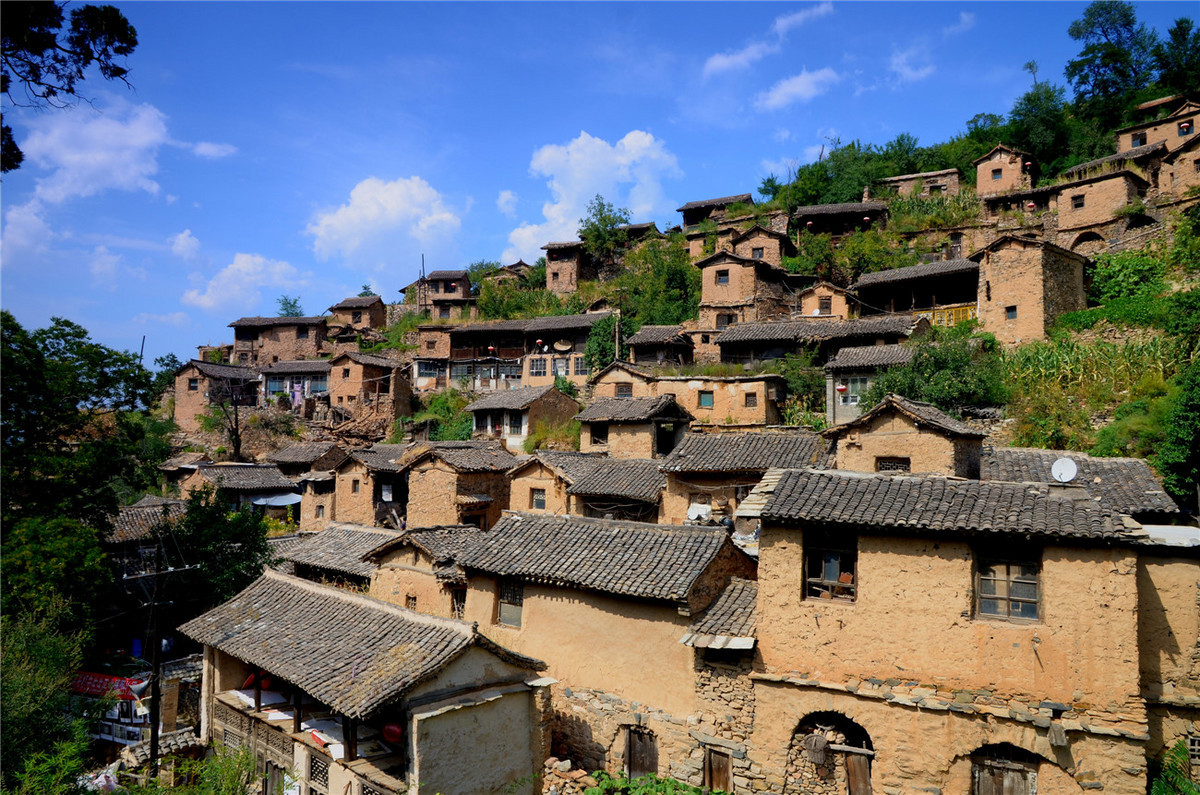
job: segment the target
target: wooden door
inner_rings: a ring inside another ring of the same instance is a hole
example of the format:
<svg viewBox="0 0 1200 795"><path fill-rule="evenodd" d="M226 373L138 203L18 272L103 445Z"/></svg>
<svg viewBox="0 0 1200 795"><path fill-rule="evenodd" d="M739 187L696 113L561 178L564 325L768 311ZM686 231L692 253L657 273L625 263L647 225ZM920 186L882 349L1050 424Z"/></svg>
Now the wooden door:
<svg viewBox="0 0 1200 795"><path fill-rule="evenodd" d="M870 768L870 758L864 754L850 753L845 753L848 790L849 795L871 795Z"/></svg>
<svg viewBox="0 0 1200 795"><path fill-rule="evenodd" d="M711 790L729 792L733 791L730 754L709 748L705 752L704 786Z"/></svg>
<svg viewBox="0 0 1200 795"><path fill-rule="evenodd" d="M973 788L972 795L1031 795L1032 772L1025 768L1012 764L988 762L974 764L973 771Z"/></svg>
<svg viewBox="0 0 1200 795"><path fill-rule="evenodd" d="M627 752L626 757L628 778L633 779L651 773L658 773L657 745L655 735L651 731L638 727L629 727L628 731Z"/></svg>

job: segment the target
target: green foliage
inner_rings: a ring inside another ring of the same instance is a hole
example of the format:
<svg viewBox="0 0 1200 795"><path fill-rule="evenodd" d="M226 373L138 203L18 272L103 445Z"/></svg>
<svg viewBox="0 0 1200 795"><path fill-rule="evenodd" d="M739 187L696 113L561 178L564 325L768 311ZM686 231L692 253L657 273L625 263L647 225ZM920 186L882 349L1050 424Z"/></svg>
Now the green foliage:
<svg viewBox="0 0 1200 795"><path fill-rule="evenodd" d="M669 238L649 240L626 255L623 270L612 283L612 292L624 313L636 318L641 325L674 325L697 317L701 293L701 272L690 263L683 235L674 235Z"/></svg>
<svg viewBox="0 0 1200 795"><path fill-rule="evenodd" d="M1016 419L1013 435L1013 445L1062 450L1066 449L1077 450L1086 448L1090 444L1089 416L1079 400L1069 393L1056 381L1052 381L1035 390L1018 392L1010 407L1010 411Z"/></svg>
<svg viewBox="0 0 1200 795"><path fill-rule="evenodd" d="M547 263L544 256L538 258L535 264L531 266L520 279L520 284L523 289L532 290L545 289L546 285L546 279Z"/></svg>
<svg viewBox="0 0 1200 795"><path fill-rule="evenodd" d="M1168 262L1170 267L1190 274L1200 272L1200 205L1194 205L1181 213L1174 221L1174 232L1173 241L1168 254Z"/></svg>
<svg viewBox="0 0 1200 795"><path fill-rule="evenodd" d="M587 213L579 222L578 235L588 254L598 261L605 262L612 261L616 253L625 246L627 237L625 231L617 227L629 224L631 216L629 210L615 207L598 194L588 204Z"/></svg>
<svg viewBox="0 0 1200 795"><path fill-rule="evenodd" d="M557 390L568 396L573 398L577 397L578 391L577 385L567 377L562 375L556 375L554 385Z"/></svg>
<svg viewBox="0 0 1200 795"><path fill-rule="evenodd" d="M931 229L964 226L974 222L980 217L980 203L972 190L964 190L955 195L942 194L926 196L914 194L899 196L889 201L889 230L895 233L914 233Z"/></svg>
<svg viewBox="0 0 1200 795"><path fill-rule="evenodd" d="M2 541L0 568L3 572L4 588L0 596L4 615L20 611L45 611L53 601L63 600L65 613L75 620L74 626L86 626L100 595L111 585L112 576L96 530L76 520L64 517L28 517L6 526Z"/></svg>
<svg viewBox="0 0 1200 795"><path fill-rule="evenodd" d="M1009 128L1010 144L1033 155L1034 161L1042 165L1046 174L1054 173L1064 165L1058 161L1067 157L1070 133L1069 108L1065 98L1065 89L1047 82L1037 83L1016 101L1009 115Z"/></svg>
<svg viewBox="0 0 1200 795"><path fill-rule="evenodd" d="M635 332L637 327L636 321L627 316L620 316L620 348L616 349L616 343L618 315L614 314L604 318L594 324L589 333L585 348L585 361L593 372L601 370L617 359L628 360L628 349L625 340Z"/></svg>
<svg viewBox="0 0 1200 795"><path fill-rule="evenodd" d="M1164 290L1163 280L1166 272L1166 263L1159 257L1142 249L1096 255L1088 298L1101 303L1123 298L1154 297Z"/></svg>
<svg viewBox="0 0 1200 795"><path fill-rule="evenodd" d="M1113 422L1099 431L1090 453L1099 456L1127 456L1147 458L1155 452L1165 435L1166 417L1172 404L1168 385L1157 374L1149 374L1140 381L1130 396L1131 400L1122 404L1116 409Z"/></svg>
<svg viewBox="0 0 1200 795"><path fill-rule="evenodd" d="M1165 337L1152 337L1145 340L1130 339L1119 343L1101 341L1085 344L1069 339L1029 343L1008 351L1004 356L1006 378L1011 385L1027 393L1035 393L1053 382L1075 395L1091 384L1104 383L1116 393L1132 391L1147 374L1153 374L1165 380L1173 377L1189 362L1189 353L1184 340Z"/></svg>
<svg viewBox="0 0 1200 795"><path fill-rule="evenodd" d="M1004 404L1009 396L1003 361L998 353L995 339L989 334L976 334L974 320L950 328L934 327L926 334L913 339L914 353L909 364L887 370L874 382L863 398L863 411L875 405L888 393L895 393L911 399L929 402L949 413L955 413L965 406L992 406Z"/></svg>
<svg viewBox="0 0 1200 795"><path fill-rule="evenodd" d="M1164 420L1166 430L1157 454L1152 460L1163 479L1164 485L1168 492L1189 504L1194 511L1197 507L1197 490L1200 486L1200 360L1195 360L1181 371L1174 381L1178 391L1174 394Z"/></svg>
<svg viewBox="0 0 1200 795"><path fill-rule="evenodd" d="M277 298L278 310L277 315L280 317L299 317L303 316L303 311L299 302L299 297L293 297L285 294Z"/></svg>
<svg viewBox="0 0 1200 795"><path fill-rule="evenodd" d="M273 555L266 539L267 527L260 513L247 509L230 511L231 500L222 492L203 487L192 491L188 497L186 514L172 525L170 534L174 541L165 545L168 566L194 566L198 568L176 574L174 580L177 604L188 618L229 599L257 579Z"/></svg>
<svg viewBox="0 0 1200 795"><path fill-rule="evenodd" d="M454 441L469 440L473 433L473 416L463 409L471 401L467 395L454 388L450 388L429 396L423 409L412 418L414 422L433 421L429 438L434 441Z"/></svg>
<svg viewBox="0 0 1200 795"><path fill-rule="evenodd" d="M250 792L256 792L261 775L256 772L257 760L250 746L232 747L217 743L214 747L214 752L203 759L195 760L183 760L178 766L178 778L196 783L177 786L169 786L158 781L152 781L148 784L126 785L124 791L130 795L243 795ZM282 795L283 786L265 795Z"/></svg>
<svg viewBox="0 0 1200 795"><path fill-rule="evenodd" d="M379 295L372 289L370 284L364 283L360 291L357 295L357 297L370 297Z"/></svg>
<svg viewBox="0 0 1200 795"><path fill-rule="evenodd" d="M500 262L481 259L470 264L467 269L469 279L471 286L471 294L477 296L480 294L481 286L487 278L494 275L500 271L501 267Z"/></svg>
<svg viewBox="0 0 1200 795"><path fill-rule="evenodd" d="M1092 118L1107 127L1118 126L1127 107L1136 102L1138 92L1149 86L1155 75L1154 53L1157 45L1157 38L1153 30L1138 22L1134 5L1123 0L1095 0L1084 10L1083 15L1068 27L1070 37L1085 44L1078 56L1067 63L1065 74L1074 87L1077 104Z"/></svg>
<svg viewBox="0 0 1200 795"><path fill-rule="evenodd" d="M555 294L545 289L545 274L543 269L540 286L535 286L532 280L526 284L510 281L500 281L490 280L483 283L477 305L480 317L484 319L519 319L550 315L560 315L566 313L563 301Z"/></svg>
<svg viewBox="0 0 1200 795"><path fill-rule="evenodd" d="M1051 331L1053 337L1059 330L1084 330L1092 328L1103 320L1116 326L1135 327L1151 327L1164 328L1172 319L1175 301L1173 296L1143 296L1113 299L1103 306L1077 312L1063 314L1057 318Z"/></svg>
<svg viewBox="0 0 1200 795"><path fill-rule="evenodd" d="M426 314L413 312L401 314L396 322L382 329L383 341L373 344L366 344L360 338L360 351L366 353L378 353L390 350L401 351L407 351L414 350L416 346L405 341L409 334L416 331L420 324L429 320Z"/></svg>
<svg viewBox="0 0 1200 795"><path fill-rule="evenodd" d="M711 218L706 218L694 226L693 231L704 234L704 242L702 246L701 252L705 257L715 253L719 230L720 228L717 222Z"/></svg>
<svg viewBox="0 0 1200 795"><path fill-rule="evenodd" d="M1159 71L1159 82L1163 88L1175 94L1184 95L1196 93L1200 88L1200 29L1196 29L1193 22L1190 18L1183 17L1176 20L1168 34L1167 40L1156 45L1153 52L1155 63Z"/></svg>
<svg viewBox="0 0 1200 795"><path fill-rule="evenodd" d="M540 449L563 450L571 450L578 451L580 447L581 422L573 420L568 420L560 423L548 424L543 421L536 422L533 429L524 442L523 448L526 453L532 453Z"/></svg>
<svg viewBox="0 0 1200 795"><path fill-rule="evenodd" d="M837 280L846 284L853 283L864 273L873 272L916 264L917 258L915 253L899 248L895 237L873 229L856 231L843 238L834 252L834 260L837 271Z"/></svg>
<svg viewBox="0 0 1200 795"><path fill-rule="evenodd" d="M591 775L597 782L597 787L590 787L585 790L586 795L701 795L701 790L669 778L662 778L651 773L634 779L629 779L623 776L613 776L603 771L596 771ZM723 795L721 790L703 790L714 795Z"/></svg>
<svg viewBox="0 0 1200 795"><path fill-rule="evenodd" d="M154 364L157 369L153 376L150 390L155 399L160 398L163 393L174 385L175 374L185 363L172 353L155 358Z"/></svg>
<svg viewBox="0 0 1200 795"><path fill-rule="evenodd" d="M781 263L786 269L794 273L816 276L823 280L829 281L833 277L834 253L831 236L827 234L814 234L805 229L797 236L797 254L793 257L785 257Z"/></svg>
<svg viewBox="0 0 1200 795"><path fill-rule="evenodd" d="M801 411L814 412L824 410L825 382L824 370L814 363L814 354L810 350L790 354L770 362L766 368L783 376L786 382L790 402L794 401Z"/></svg>
<svg viewBox="0 0 1200 795"><path fill-rule="evenodd" d="M1149 795L1200 795L1200 788L1192 779L1192 768L1187 740L1181 737L1176 743L1164 751L1159 759L1150 761L1148 768L1148 775L1150 782Z"/></svg>

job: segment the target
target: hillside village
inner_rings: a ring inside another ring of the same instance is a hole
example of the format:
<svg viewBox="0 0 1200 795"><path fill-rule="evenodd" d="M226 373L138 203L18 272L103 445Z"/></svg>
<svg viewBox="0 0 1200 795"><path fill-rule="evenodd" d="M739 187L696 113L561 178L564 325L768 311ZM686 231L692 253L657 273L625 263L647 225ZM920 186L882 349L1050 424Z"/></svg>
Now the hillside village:
<svg viewBox="0 0 1200 795"><path fill-rule="evenodd" d="M1087 311L1094 256L1168 240L1177 221L1200 201L1199 103L1183 99L1146 108L1152 119L1118 132L1114 154L1072 168L1052 185L1034 187L1031 155L1001 144L976 161L974 175L945 170L882 179L856 203L760 210L749 193L685 203L678 228L614 223L621 244L605 259L582 240L546 242L544 264L495 267L476 285L467 269L432 269L401 289L402 303L371 295L342 298L320 316L234 318L232 343L205 345L177 371L166 399L187 449L162 464L167 505L206 485L287 524L271 541L278 563L230 601L181 626L178 633L203 647L199 741L250 748L267 785L294 774L303 792L493 792L580 793L598 784L591 771L669 777L710 792L807 792L1145 793L1151 761L1182 740L1200 763L1200 534L1145 460L1008 445L1002 408L941 407L894 392L869 400L872 386L958 324L1005 350L1046 339L1063 315ZM861 273L852 281L787 268L810 238L825 234L834 248L853 235L887 228L895 199L968 200L979 208L972 222L909 233L915 264ZM631 330L603 290L641 249L681 244L700 284L695 317ZM580 310L505 320L481 317L481 292L530 280ZM814 389L798 412L787 368L771 366L802 353ZM419 411L459 393L470 425ZM162 499L122 511L161 511Z"/></svg>

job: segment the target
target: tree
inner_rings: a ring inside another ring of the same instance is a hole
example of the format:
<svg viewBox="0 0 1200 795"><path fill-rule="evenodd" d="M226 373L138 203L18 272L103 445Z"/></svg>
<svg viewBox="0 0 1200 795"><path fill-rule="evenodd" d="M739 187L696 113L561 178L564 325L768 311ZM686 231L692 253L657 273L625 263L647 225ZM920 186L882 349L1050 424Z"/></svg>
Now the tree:
<svg viewBox="0 0 1200 795"><path fill-rule="evenodd" d="M1167 414L1165 437L1152 461L1162 476L1165 489L1176 497L1186 501L1194 510L1200 500L1200 359L1193 362L1173 379L1178 388Z"/></svg>
<svg viewBox="0 0 1200 795"><path fill-rule="evenodd" d="M691 264L683 235L674 235L667 239L651 240L627 254L622 272L612 284L622 310L634 317L643 325L674 325L697 317L701 290L701 278L699 270Z"/></svg>
<svg viewBox="0 0 1200 795"><path fill-rule="evenodd" d="M887 370L872 385L863 399L863 411L868 410L889 393L895 393L908 398L932 403L944 411L955 413L965 406L991 406L1004 404L1009 396L996 339L989 334L975 334L975 321L968 321L950 328L934 327L928 333L912 339L913 356L909 364Z"/></svg>
<svg viewBox="0 0 1200 795"><path fill-rule="evenodd" d="M1035 161L1043 165L1047 173L1055 173L1055 161L1068 155L1069 141L1068 107L1065 97L1065 89L1048 82L1035 82L1034 86L1016 101L1009 115L1009 132L1011 144L1030 153Z"/></svg>
<svg viewBox="0 0 1200 795"><path fill-rule="evenodd" d="M118 60L132 53L138 44L136 30L114 6L85 5L72 9L68 28L63 31L65 3L40 0L34 2L6 3L0 7L2 33L0 87L7 103L20 107L57 108L66 107L79 97L77 86L91 67L96 66L103 78L127 83L128 70ZM16 143L10 125L3 123L0 145L0 167L4 173L18 168L25 157Z"/></svg>
<svg viewBox="0 0 1200 795"><path fill-rule="evenodd" d="M277 299L279 317L303 317L303 311L300 305L298 297L292 297L285 294L281 296Z"/></svg>
<svg viewBox="0 0 1200 795"><path fill-rule="evenodd" d="M625 231L618 227L629 224L631 216L629 210L615 207L598 194L588 204L587 213L579 222L578 234L588 254L598 261L611 262L619 250L624 247L627 237Z"/></svg>
<svg viewBox="0 0 1200 795"><path fill-rule="evenodd" d="M60 622L78 628L88 625L93 609L111 584L112 575L97 531L74 519L62 517L27 517L6 526L1 547L0 565L5 583L0 604L5 615L50 610L54 604L61 602Z"/></svg>
<svg viewBox="0 0 1200 795"><path fill-rule="evenodd" d="M209 432L224 432L231 447L231 454L233 461L241 461L243 408L255 406L257 394L257 383L240 377L229 376L221 378L209 378L209 405L205 412L197 416L202 430Z"/></svg>
<svg viewBox="0 0 1200 795"><path fill-rule="evenodd" d="M1177 19L1169 31L1167 40L1156 45L1153 52L1155 63L1159 71L1158 82L1164 87L1178 94L1192 94L1200 90L1200 29L1195 29L1191 19L1185 17Z"/></svg>
<svg viewBox="0 0 1200 795"><path fill-rule="evenodd" d="M636 331L636 324L631 317L614 314L597 321L591 328L585 347L585 361L594 372L607 366L617 359L625 360L628 355L628 348L624 341ZM617 330L618 316L620 320L619 348Z"/></svg>
<svg viewBox="0 0 1200 795"><path fill-rule="evenodd" d="M1065 72L1075 91L1076 99L1089 116L1107 128L1120 122L1126 108L1136 97L1136 93L1149 86L1154 78L1154 53L1158 38L1153 31L1137 21L1134 5L1124 0L1096 0L1089 4L1080 18L1071 23L1067 31L1072 39L1083 42L1084 46L1077 58L1068 62Z"/></svg>
<svg viewBox="0 0 1200 795"><path fill-rule="evenodd" d="M437 441L469 440L473 431L473 416L464 410L470 399L457 389L450 388L429 397L424 409L413 418L414 422L432 421L430 440Z"/></svg>
<svg viewBox="0 0 1200 795"><path fill-rule="evenodd" d="M471 287L471 294L477 297L480 293L481 287L487 278L499 272L501 267L499 262L486 260L481 259L470 264L467 269L468 277Z"/></svg>
<svg viewBox="0 0 1200 795"><path fill-rule="evenodd" d="M372 288L369 284L363 284L361 289L357 296L360 297L370 297L378 295Z"/></svg>

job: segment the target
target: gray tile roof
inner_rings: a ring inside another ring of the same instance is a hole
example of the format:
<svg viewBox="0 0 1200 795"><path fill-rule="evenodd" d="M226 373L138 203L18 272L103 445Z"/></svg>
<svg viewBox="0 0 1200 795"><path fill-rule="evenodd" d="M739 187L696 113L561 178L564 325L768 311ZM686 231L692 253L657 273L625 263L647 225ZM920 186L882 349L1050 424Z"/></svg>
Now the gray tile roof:
<svg viewBox="0 0 1200 795"><path fill-rule="evenodd" d="M889 476L833 470L784 470L760 514L764 521L786 523L803 522L818 526L893 532L931 532L1029 535L1056 538L1119 540L1126 537L1114 515L1095 504L1049 495L1046 488L1022 484L951 479L940 477Z"/></svg>
<svg viewBox="0 0 1200 795"><path fill-rule="evenodd" d="M690 344L691 340L688 336L681 334L682 327L678 325L648 325L642 327L625 341L627 345L654 345L677 344Z"/></svg>
<svg viewBox="0 0 1200 795"><path fill-rule="evenodd" d="M227 325L234 328L249 327L260 328L264 327L293 326L299 325L312 326L324 325L325 317L310 316L304 317L273 317L253 316L238 319Z"/></svg>
<svg viewBox="0 0 1200 795"><path fill-rule="evenodd" d="M806 206L797 208L793 213L793 217L800 217L822 215L830 215L846 213L874 213L887 211L887 202L870 201L868 202L842 203Z"/></svg>
<svg viewBox="0 0 1200 795"><path fill-rule="evenodd" d="M198 470L206 481L220 488L231 491L295 491L295 485L280 472L279 468L273 464L201 465Z"/></svg>
<svg viewBox="0 0 1200 795"><path fill-rule="evenodd" d="M522 410L527 408L538 399L555 390L554 384L537 387L527 387L498 391L473 402L465 407L465 411L494 410Z"/></svg>
<svg viewBox="0 0 1200 795"><path fill-rule="evenodd" d="M334 356L331 362L336 361L342 358L349 358L350 360L360 364L388 369L393 369L405 366L404 362L386 357L367 354L351 351L345 351Z"/></svg>
<svg viewBox="0 0 1200 795"><path fill-rule="evenodd" d="M539 450L529 459L514 467L514 473L533 463L541 463L549 467L569 484L590 473L598 463L604 461L605 457L601 455L566 451L559 451Z"/></svg>
<svg viewBox="0 0 1200 795"><path fill-rule="evenodd" d="M403 448L400 452L372 448L361 450L349 451L349 459L365 465L370 471L387 472L399 472L404 468L398 461L403 455Z"/></svg>
<svg viewBox="0 0 1200 795"><path fill-rule="evenodd" d="M467 270L435 270L429 272L426 277L427 280L450 280L467 278L469 274Z"/></svg>
<svg viewBox="0 0 1200 795"><path fill-rule="evenodd" d="M485 648L511 663L534 670L542 670L545 664L501 648L478 633L470 623L421 614L365 596L268 571L236 597L178 628L184 635L267 671L305 691L340 714L361 719L372 715L431 677L474 645Z"/></svg>
<svg viewBox="0 0 1200 795"><path fill-rule="evenodd" d="M747 433L686 434L680 444L660 462L664 472L764 472L772 467L791 468L816 467L820 468L833 467L833 461L824 439L818 434L809 432L781 433L754 432Z"/></svg>
<svg viewBox="0 0 1200 795"><path fill-rule="evenodd" d="M289 557L292 551L305 544L315 532L309 531L301 531L285 535L268 537L267 542L276 561L275 569L290 574L294 573L294 565Z"/></svg>
<svg viewBox="0 0 1200 795"><path fill-rule="evenodd" d="M957 173L961 175L960 169L955 168L949 168L935 171L923 172L919 172L878 179L876 182L884 183L908 180L920 177L939 176L953 174Z"/></svg>
<svg viewBox="0 0 1200 795"><path fill-rule="evenodd" d="M143 498L137 505L121 507L112 519L112 531L106 540L109 543L121 543L138 540L150 537L153 529L163 521L174 522L186 514L186 503L181 500L170 500L159 498L159 502L149 502Z"/></svg>
<svg viewBox="0 0 1200 795"><path fill-rule="evenodd" d="M528 321L525 328L527 334L542 332L577 330L589 329L598 322L609 317L612 313L608 311L573 315L549 316L535 318Z"/></svg>
<svg viewBox="0 0 1200 795"><path fill-rule="evenodd" d="M1021 448L985 447L981 462L981 480L1050 483L1055 482L1050 469L1058 458L1069 458L1077 464L1077 475L1073 482L1085 488L1102 507L1128 514L1155 513L1179 513L1179 507L1164 490L1146 461L1137 458L1095 457L1079 452Z"/></svg>
<svg viewBox="0 0 1200 795"><path fill-rule="evenodd" d="M197 735L191 727L175 731L160 733L159 738L159 756L169 756L204 748L206 743ZM150 757L150 739L127 746L121 750L121 756L127 764L137 766L148 764Z"/></svg>
<svg viewBox="0 0 1200 795"><path fill-rule="evenodd" d="M909 346L897 344L887 344L883 345L859 346L841 348L823 369L832 372L878 368L908 364L912 358L914 349Z"/></svg>
<svg viewBox="0 0 1200 795"><path fill-rule="evenodd" d="M277 374L329 374L331 367L331 360L321 359L282 361L269 364L261 368L262 373L266 375Z"/></svg>
<svg viewBox="0 0 1200 795"><path fill-rule="evenodd" d="M601 459L593 464L591 470L577 478L567 491L572 495L615 497L627 498L647 502L656 502L666 484L666 477L659 469L659 461L639 459Z"/></svg>
<svg viewBox="0 0 1200 795"><path fill-rule="evenodd" d="M383 303L382 297L375 295L373 296L357 296L345 298L333 306L329 307L329 311L334 311L342 309L362 309L370 307L377 302Z"/></svg>
<svg viewBox="0 0 1200 795"><path fill-rule="evenodd" d="M691 415L677 404L673 395L662 395L651 397L627 398L600 397L596 399L574 418L582 422L594 422L603 421L619 423L633 423L648 422L659 417L691 419Z"/></svg>
<svg viewBox="0 0 1200 795"><path fill-rule="evenodd" d="M752 648L755 641L758 586L757 581L734 577L722 593L706 611L694 622L680 642L698 648L724 648L747 649Z"/></svg>
<svg viewBox="0 0 1200 795"><path fill-rule="evenodd" d="M549 242L541 247L543 250L556 249L573 248L582 247L583 243L577 240L578 241L561 241Z"/></svg>
<svg viewBox="0 0 1200 795"><path fill-rule="evenodd" d="M979 264L969 259L955 259L921 264L862 274L854 286L855 289L886 284L891 284L927 278L941 277L953 274L978 272Z"/></svg>
<svg viewBox="0 0 1200 795"><path fill-rule="evenodd" d="M201 463L212 463L211 458L206 454L202 452L195 452L187 451L175 455L160 464L157 468L161 471L176 471L182 468L193 468Z"/></svg>
<svg viewBox="0 0 1200 795"><path fill-rule="evenodd" d="M734 195L712 199L688 202L679 208L677 208L677 212L682 212L686 210L712 206L721 207L736 203L746 203L753 204L753 199L752 194L748 193Z"/></svg>
<svg viewBox="0 0 1200 795"><path fill-rule="evenodd" d="M267 457L271 463L280 464L311 464L331 451L341 450L336 443L330 442L297 442L272 453Z"/></svg>
<svg viewBox="0 0 1200 795"><path fill-rule="evenodd" d="M469 334L476 333L492 334L506 332L524 332L530 321L525 319L466 324L455 327L450 327L448 330L451 335Z"/></svg>
<svg viewBox="0 0 1200 795"><path fill-rule="evenodd" d="M403 457L400 468L406 468L429 456L438 458L459 472L492 472L507 471L517 464L517 459L498 443L493 441L458 441L456 442L435 442L413 446Z"/></svg>
<svg viewBox="0 0 1200 795"><path fill-rule="evenodd" d="M889 411L897 411L905 415L919 426L932 427L947 434L961 437L983 439L987 434L972 428L968 425L949 416L932 404L913 400L894 394L888 394L876 406L854 419L821 432L827 438L837 438L850 429L865 426L880 414Z"/></svg>
<svg viewBox="0 0 1200 795"><path fill-rule="evenodd" d="M871 316L852 320L812 319L747 323L742 323L731 326L717 336L715 342L719 344L754 342L803 344L836 339L852 339L856 337L875 337L889 334L910 335L919 321L908 313Z"/></svg>
<svg viewBox="0 0 1200 795"><path fill-rule="evenodd" d="M681 602L724 545L730 543L725 528L661 525L566 516L544 516L528 514L506 514L485 537L482 543L463 550L458 562L468 569L530 581L587 589L619 595Z"/></svg>
<svg viewBox="0 0 1200 795"><path fill-rule="evenodd" d="M1167 146L1165 141L1158 141L1111 155L1083 163L1072 167L1062 172L1062 176L1069 178L1085 175L1089 170L1112 163L1121 163L1167 153Z"/></svg>
<svg viewBox="0 0 1200 795"><path fill-rule="evenodd" d="M330 522L325 528L281 549L275 549L276 555L286 561L365 578L369 578L377 567L362 560L363 556L383 544L398 538L401 534L393 530Z"/></svg>
<svg viewBox="0 0 1200 795"><path fill-rule="evenodd" d="M204 375L211 378L228 379L248 381L254 381L258 379L258 371L252 368L243 366L208 362L197 360L191 360L184 367L192 365Z"/></svg>

